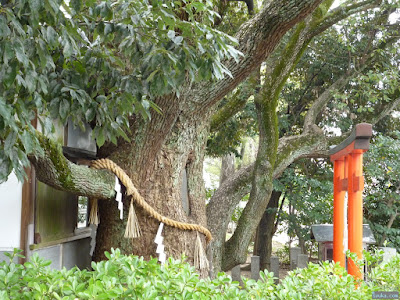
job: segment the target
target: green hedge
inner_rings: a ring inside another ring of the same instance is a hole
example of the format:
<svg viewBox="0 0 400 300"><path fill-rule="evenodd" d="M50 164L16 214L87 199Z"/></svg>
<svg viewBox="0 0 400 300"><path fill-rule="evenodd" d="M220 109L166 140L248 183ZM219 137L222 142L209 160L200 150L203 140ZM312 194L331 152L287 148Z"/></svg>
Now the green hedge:
<svg viewBox="0 0 400 300"><path fill-rule="evenodd" d="M170 259L165 265L160 266L155 259L146 261L136 256L124 256L118 249L106 254L108 260L92 264L93 271L75 269L67 270L50 270L47 266L51 263L35 256L23 265L12 263L14 257L19 256L19 250L15 250L9 262L0 262L0 299L372 299L372 291L400 291L400 255L386 264L377 264L377 259L367 254L368 264L378 265L369 272L369 281L360 283L359 288L356 288L357 283L348 275L344 269L331 263L309 264L308 268L289 272L288 276L277 285L274 284L272 273L260 272L261 279L257 281L244 279L244 284L242 288L228 276L222 273L212 280L207 280L200 279L191 266L180 260Z"/></svg>

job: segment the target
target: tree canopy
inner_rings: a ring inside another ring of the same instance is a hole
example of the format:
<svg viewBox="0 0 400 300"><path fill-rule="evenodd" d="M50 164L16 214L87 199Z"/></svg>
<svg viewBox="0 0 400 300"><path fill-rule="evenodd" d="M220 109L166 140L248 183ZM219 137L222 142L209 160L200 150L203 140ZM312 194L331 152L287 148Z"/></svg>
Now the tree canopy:
<svg viewBox="0 0 400 300"><path fill-rule="evenodd" d="M390 136L380 135L376 137L370 150L366 153L365 166L366 185L365 192L365 218L370 223L376 237L379 246L385 245L389 246L393 246L400 250L400 225L399 218L400 214L399 210L400 200L399 189L400 191L399 176L399 162L398 160L400 148L399 137L399 132L395 131Z"/></svg>
<svg viewBox="0 0 400 300"><path fill-rule="evenodd" d="M157 97L172 93L179 95L182 83L222 79L225 75L232 76L222 62L226 58L233 57L238 60L241 53L233 48L237 43L235 39L211 27L218 14L212 10L212 1L149 1L72 1L66 2L57 0L41 1L3 1L0 7L0 78L0 135L0 181L4 181L13 169L21 181L24 173L23 168L28 165L27 155L42 149L31 122L37 117L45 134L52 131L52 120L59 120L63 125L69 120L83 129L86 123L91 124L98 147L111 140L116 145L118 136L129 139L125 132L129 129L129 117L135 114L147 119L151 117L150 108L155 108L154 113L162 113L153 101Z"/></svg>

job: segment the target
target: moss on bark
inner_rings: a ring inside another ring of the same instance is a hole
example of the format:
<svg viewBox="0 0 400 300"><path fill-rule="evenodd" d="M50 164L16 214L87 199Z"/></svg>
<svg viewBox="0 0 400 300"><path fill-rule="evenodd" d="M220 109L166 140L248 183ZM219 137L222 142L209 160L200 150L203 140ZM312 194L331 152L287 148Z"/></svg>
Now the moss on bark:
<svg viewBox="0 0 400 300"><path fill-rule="evenodd" d="M114 195L114 177L110 172L103 170L95 170L91 169L86 166L79 166L67 160L63 153L61 145L55 142L41 134L37 133L38 140L44 151L36 151L35 155L28 156L34 166L36 171L36 175L39 180L57 189L71 192L80 195L103 199L111 199Z"/></svg>

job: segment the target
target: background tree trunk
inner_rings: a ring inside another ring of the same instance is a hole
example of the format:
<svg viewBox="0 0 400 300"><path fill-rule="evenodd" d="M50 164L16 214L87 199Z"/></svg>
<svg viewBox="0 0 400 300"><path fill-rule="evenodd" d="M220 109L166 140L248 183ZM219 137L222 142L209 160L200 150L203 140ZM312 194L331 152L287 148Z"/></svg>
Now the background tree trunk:
<svg viewBox="0 0 400 300"><path fill-rule="evenodd" d="M220 185L235 172L235 156L233 153L229 153L222 157L221 165L220 180Z"/></svg>
<svg viewBox="0 0 400 300"><path fill-rule="evenodd" d="M276 231L275 224L279 201L280 197L282 193L274 190L271 195L268 205L258 226L255 239L254 249L253 254L260 256L260 266L261 270L268 269L269 271L270 265L270 259L272 252L272 238Z"/></svg>

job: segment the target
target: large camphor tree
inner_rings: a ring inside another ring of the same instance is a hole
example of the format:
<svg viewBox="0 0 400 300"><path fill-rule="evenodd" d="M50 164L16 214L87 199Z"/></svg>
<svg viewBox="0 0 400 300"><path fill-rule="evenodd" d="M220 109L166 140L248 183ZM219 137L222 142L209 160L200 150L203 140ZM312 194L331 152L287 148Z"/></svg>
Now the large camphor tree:
<svg viewBox="0 0 400 300"><path fill-rule="evenodd" d="M97 142L99 158L110 158L125 170L144 199L161 214L179 221L200 224L209 228L215 236L211 246L215 269L228 269L244 260L249 242L268 203L274 177L297 158L311 156L326 151L327 144L315 122L320 106L327 102L329 97L321 100L309 111L302 134L279 139L276 110L280 90L310 40L336 22L352 14L378 6L378 1L349 1L339 8L328 12L332 0L315 10L322 1L317 0L269 1L234 33L234 39L215 29L219 16L212 9L212 1L87 1L71 0L69 4L56 0L3 1L0 7L0 162L0 180L4 180L12 170L22 179L25 167L32 163L38 179L56 188L99 199L100 224L98 228L94 260L102 259L104 251L116 246L124 252L142 255L146 258L155 255L154 237L159 223L138 208L137 213L143 236L133 240L123 238L126 222L121 222L114 201L114 177L107 171L95 170L69 162L63 155L60 147L35 130L32 121L36 119L46 133L51 131L52 120L71 121L77 125L90 124ZM206 143L210 130L244 105L230 102L220 108L221 99L259 68L269 57L272 64L265 78L266 84L255 97L260 138L257 161L231 176L219 189L206 209L202 174ZM177 257L184 253L192 260L196 234L169 227L165 229L166 255ZM225 244L226 223L237 199L251 188L250 199L232 239ZM186 214L182 206L180 189L186 172L190 214ZM287 31L291 31L283 55L271 57ZM123 201L127 213L129 201Z"/></svg>

